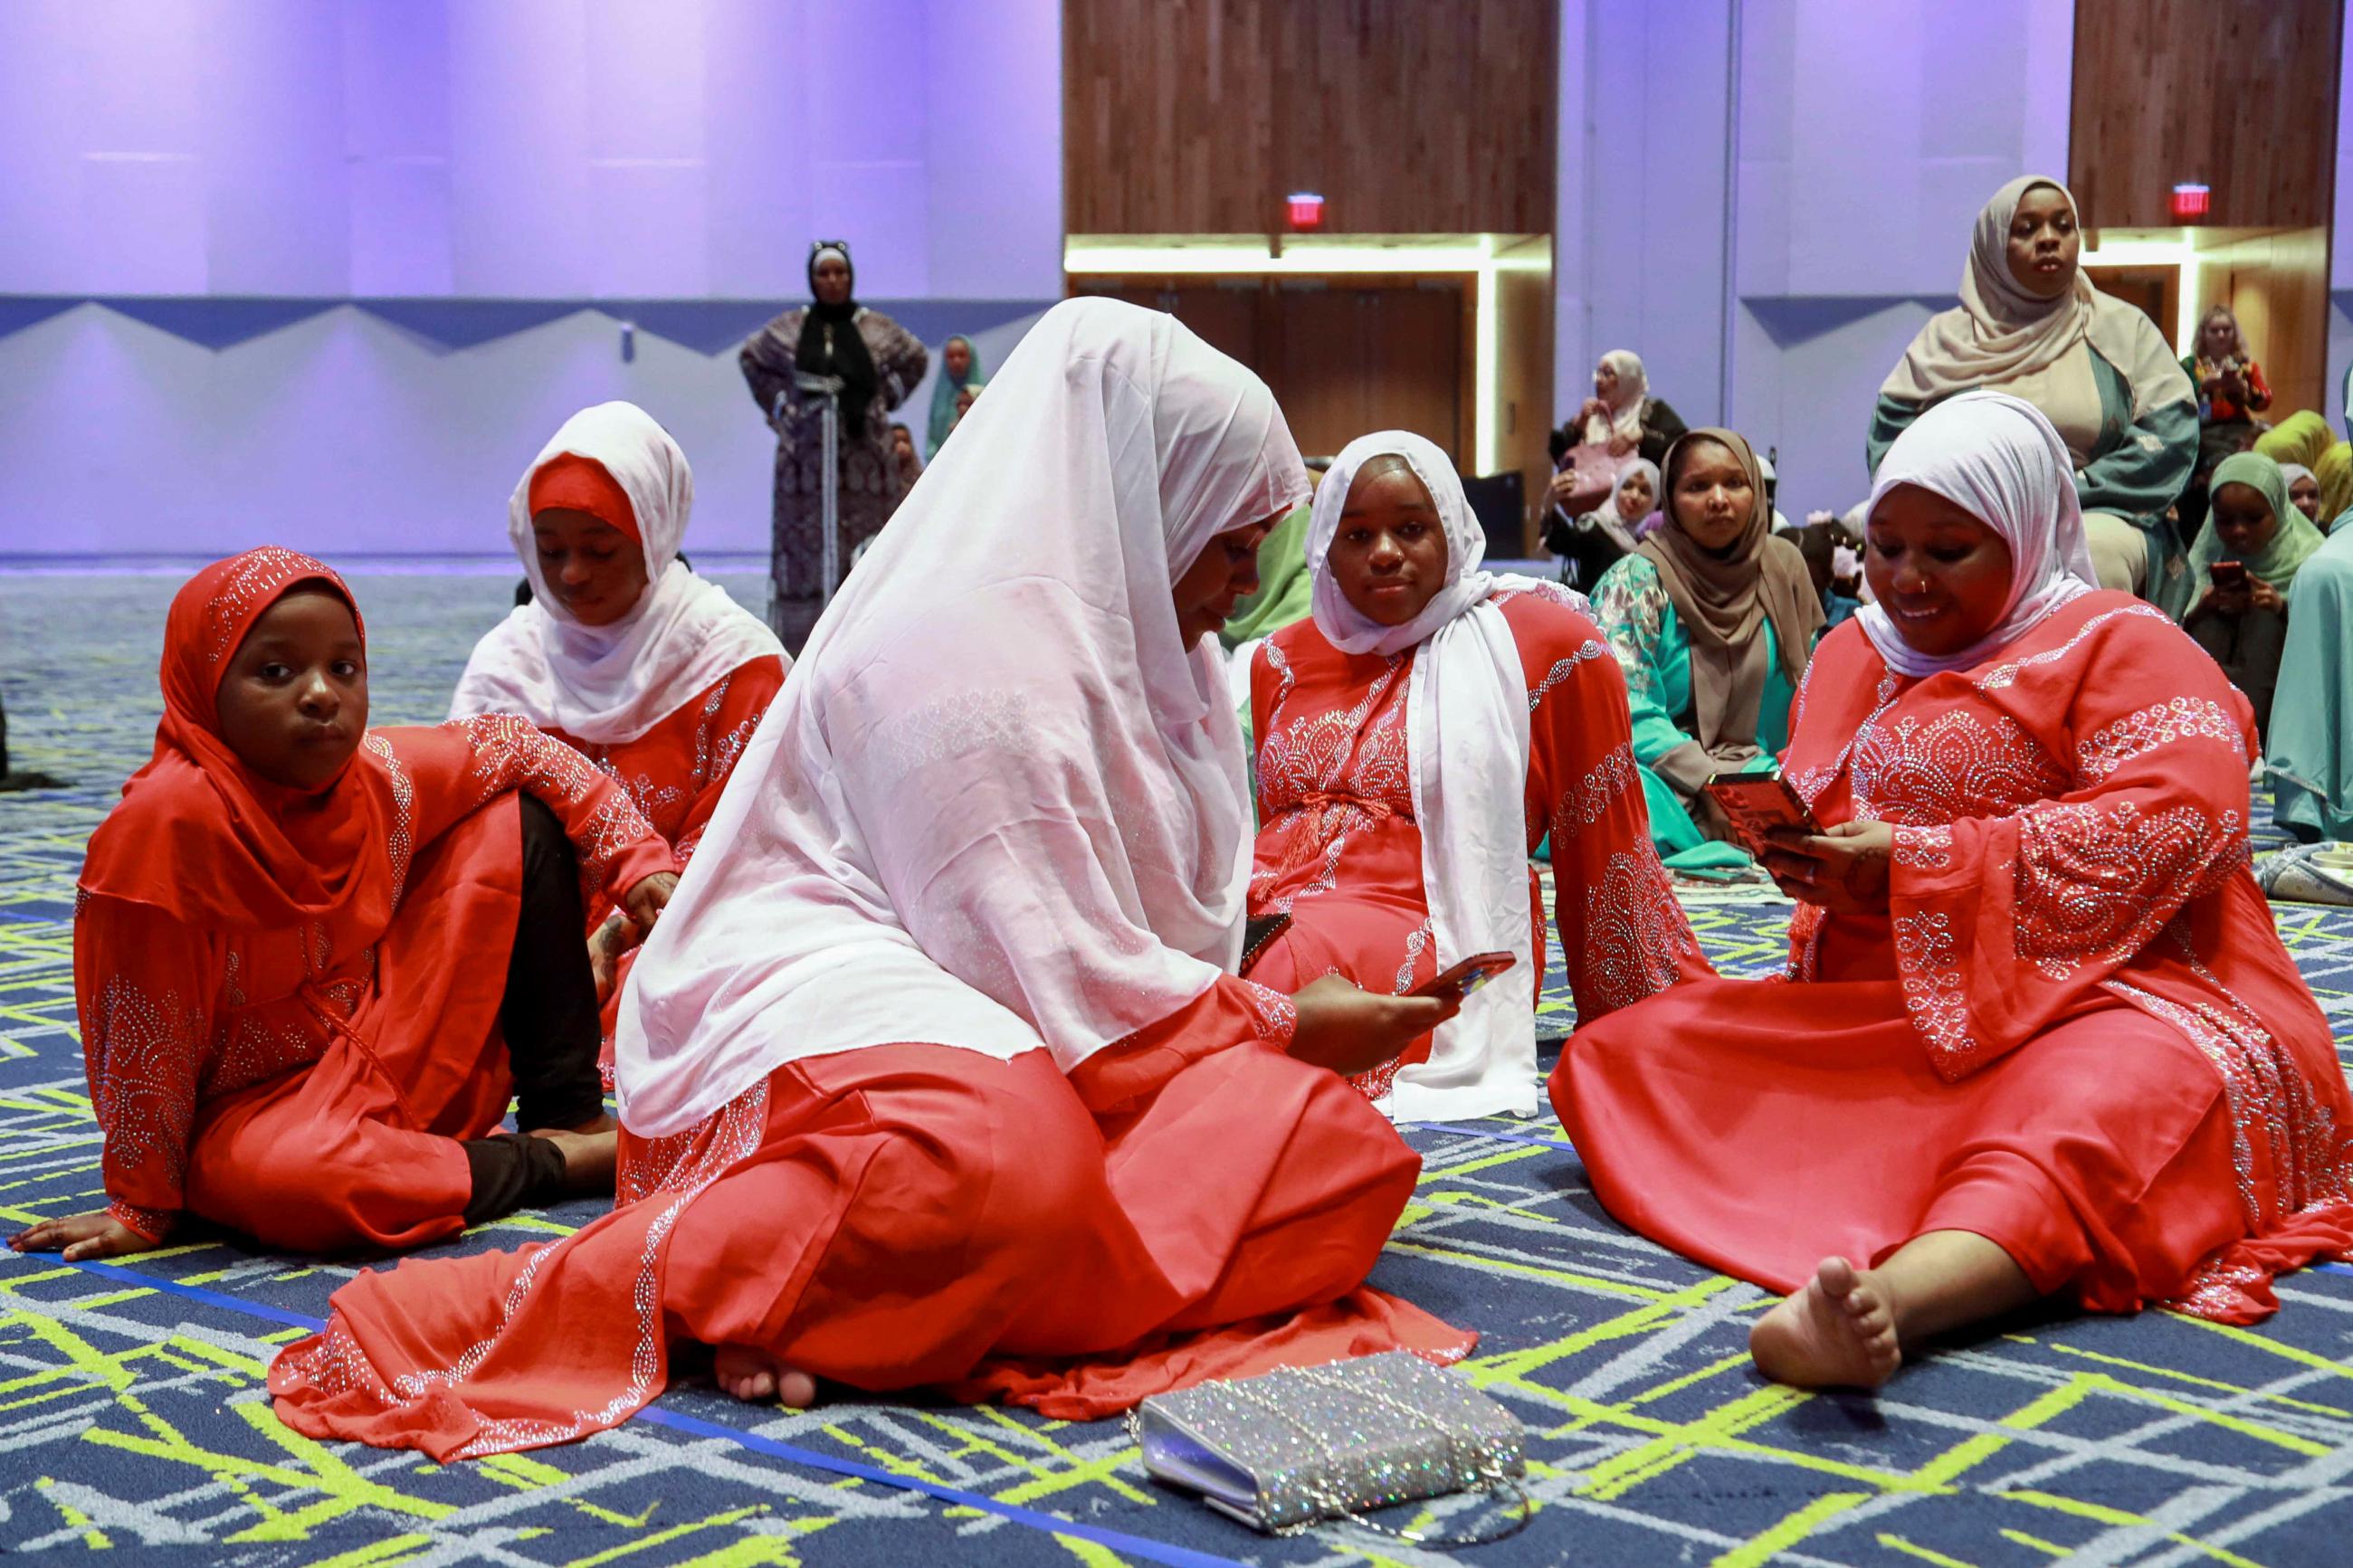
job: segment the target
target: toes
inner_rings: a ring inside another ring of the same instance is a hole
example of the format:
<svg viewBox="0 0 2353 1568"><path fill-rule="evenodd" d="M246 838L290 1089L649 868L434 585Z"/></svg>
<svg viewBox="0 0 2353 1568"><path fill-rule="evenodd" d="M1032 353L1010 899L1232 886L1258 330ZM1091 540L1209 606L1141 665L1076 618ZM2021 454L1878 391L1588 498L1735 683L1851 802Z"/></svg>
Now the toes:
<svg viewBox="0 0 2353 1568"><path fill-rule="evenodd" d="M1854 1289L1858 1282L1858 1275L1850 1262L1842 1258L1832 1257L1822 1260L1817 1267L1817 1283L1832 1298L1843 1298Z"/></svg>
<svg viewBox="0 0 2353 1568"><path fill-rule="evenodd" d="M808 1373L786 1370L777 1381L776 1398L781 1405L804 1410L813 1405L816 1399L816 1384Z"/></svg>

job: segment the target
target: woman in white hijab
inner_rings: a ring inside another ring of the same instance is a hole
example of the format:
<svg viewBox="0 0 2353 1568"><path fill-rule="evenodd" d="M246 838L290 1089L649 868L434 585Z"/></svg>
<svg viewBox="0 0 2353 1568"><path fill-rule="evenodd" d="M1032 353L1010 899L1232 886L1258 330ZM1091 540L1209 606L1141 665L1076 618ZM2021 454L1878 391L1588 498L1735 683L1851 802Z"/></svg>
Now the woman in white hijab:
<svg viewBox="0 0 2353 1568"><path fill-rule="evenodd" d="M330 1328L281 1357L272 1376L282 1416L301 1430L464 1457L565 1440L617 1422L659 1391L673 1339L716 1346L719 1381L737 1396L808 1404L819 1377L873 1392L938 1384L1090 1418L1187 1380L1402 1346L1451 1359L1473 1338L1359 1285L1411 1192L1419 1160L1342 1079L1305 1060L1350 1038L1409 1040L1452 1014L1448 1003L1369 995L1334 981L1295 999L1239 979L1246 844L1239 732L1211 636L1254 582L1253 552L1270 525L1308 493L1303 466L1264 384L1167 317L1104 300L1060 304L1031 331L826 615L757 735L624 996L618 1058L626 1208L552 1247L362 1278L338 1293Z"/></svg>
<svg viewBox="0 0 2353 1568"><path fill-rule="evenodd" d="M1631 752L1625 681L1578 596L1553 584L1482 570L1485 540L1451 462L1432 442L1407 431L1363 436L1342 451L1317 492L1308 536L1314 617L1274 633L1254 658L1251 680L1261 826L1250 889L1252 919L1289 916L1289 924L1262 946L1248 973L1286 991L1335 973L1366 988L1408 993L1473 954L1509 953L1514 967L1466 999L1461 1015L1398 1054L1387 1041L1363 1040L1330 1061L1397 1121L1421 1121L1536 1111L1536 1005L1545 954L1543 910L1529 857L1549 830L1556 881L1555 912L1581 1023L1691 976L1710 974L1655 853Z"/></svg>
<svg viewBox="0 0 2353 1568"><path fill-rule="evenodd" d="M2056 428L2066 450L2100 585L2142 594L2179 616L2193 585L2165 512L2180 495L2197 464L2200 441L2196 390L2154 323L2136 308L2099 291L2081 270L2079 217L2071 194L2056 180L2027 175L2006 184L1979 213L1961 284L1961 304L1926 321L1881 389L1866 448L1874 471L1894 440L1922 410L1958 392L1978 388L2002 390L2035 405Z"/></svg>
<svg viewBox="0 0 2353 1568"><path fill-rule="evenodd" d="M1766 858L1799 907L1788 980L1694 983L1577 1032L1554 1079L1552 1095L1603 1203L1634 1228L1730 1273L1792 1295L1756 1325L1751 1352L1766 1375L1801 1385L1876 1385L1924 1342L2043 1298L2111 1313L2158 1303L2221 1322L2253 1323L2276 1309L2272 1276L2353 1245L2353 1107L2329 1032L2247 869L2249 705L2161 611L2094 585L2066 447L2048 419L2020 399L1978 391L1932 407L1887 452L1870 499L1866 563L1877 600L1826 638L1810 668L1786 763L1819 829L1789 829Z"/></svg>
<svg viewBox="0 0 2353 1568"><path fill-rule="evenodd" d="M695 574L680 554L694 497L691 472L677 442L637 405L617 401L592 406L568 418L526 469L512 494L507 531L533 593L478 643L454 692L450 718L512 712L580 751L622 786L685 866L719 801L733 765L783 682L790 662L774 634L717 584ZM588 909L596 978L607 1005L605 1067L610 1076L611 994L628 965L622 952L640 936L609 900L598 900Z"/></svg>

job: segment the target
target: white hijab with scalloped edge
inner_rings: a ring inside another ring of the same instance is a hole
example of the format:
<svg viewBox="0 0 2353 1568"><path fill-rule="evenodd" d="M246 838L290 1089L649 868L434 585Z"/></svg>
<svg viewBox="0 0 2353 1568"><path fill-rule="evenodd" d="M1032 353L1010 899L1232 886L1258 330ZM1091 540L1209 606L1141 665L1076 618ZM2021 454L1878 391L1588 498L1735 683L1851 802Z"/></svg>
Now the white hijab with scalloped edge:
<svg viewBox="0 0 2353 1568"><path fill-rule="evenodd" d="M1406 710L1412 802L1422 838L1422 877L1438 970L1483 952L1510 952L1518 965L1467 998L1461 1014L1437 1030L1429 1059L1401 1067L1382 1109L1400 1122L1537 1110L1533 969L1543 962L1529 919L1525 795L1531 733L1525 675L1514 638L1491 596L1504 590L1537 593L1586 608L1584 599L1554 584L1482 570L1485 531L1472 511L1454 465L1436 444L1409 431L1388 430L1358 437L1341 451L1317 489L1307 542L1315 627L1335 646L1349 653L1415 651ZM1384 626L1348 602L1328 563L1356 479L1365 463L1391 453L1404 459L1436 504L1448 546L1447 581L1417 616L1401 626Z"/></svg>
<svg viewBox="0 0 2353 1568"><path fill-rule="evenodd" d="M773 655L791 665L779 640L760 619L735 604L723 586L697 574L677 559L694 499L691 473L682 450L656 420L634 404L616 400L584 409L568 418L525 470L511 496L508 532L534 595L479 641L452 696L451 719L506 711L589 743L617 744L635 740L745 663ZM581 623L550 593L539 565L528 500L531 480L543 465L568 452L600 463L628 498L642 542L648 582L635 606L617 623L595 627Z"/></svg>
<svg viewBox="0 0 2353 1568"><path fill-rule="evenodd" d="M624 990L617 1034L617 1080L623 1122L647 1137L689 1128L790 1060L897 1042L939 1043L1006 1059L1043 1047L1063 1070L1195 1001L1239 960L1249 852L1242 743L1214 637L1184 645L1172 585L1217 534L1284 512L1309 493L1303 464L1265 384L1168 316L1099 298L1060 303L1031 329L835 597L738 764L699 849Z"/></svg>

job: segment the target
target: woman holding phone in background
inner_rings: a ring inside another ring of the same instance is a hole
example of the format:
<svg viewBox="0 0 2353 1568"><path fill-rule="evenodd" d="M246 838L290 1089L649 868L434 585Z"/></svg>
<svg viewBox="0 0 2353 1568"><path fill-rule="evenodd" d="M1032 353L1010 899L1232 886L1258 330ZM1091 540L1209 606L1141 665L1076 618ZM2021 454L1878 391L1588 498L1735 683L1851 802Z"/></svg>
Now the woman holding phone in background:
<svg viewBox="0 0 2353 1568"><path fill-rule="evenodd" d="M2291 500L2285 473L2271 458L2244 451L2225 458L2211 476L2210 515L2191 551L2191 565L2203 587L2182 621L2192 638L2214 658L2232 685L2249 696L2259 731L2267 732L2288 625L2289 592L2302 565L2325 542L2325 536Z"/></svg>
<svg viewBox="0 0 2353 1568"><path fill-rule="evenodd" d="M1271 635L1254 656L1250 684L1261 821L1249 894L1251 918L1291 917L1246 971L1257 983L1308 994L1333 975L1372 991L1406 994L1475 954L1510 953L1514 971L1465 998L1461 1015L1398 1051L1391 1043L1327 1060L1398 1121L1536 1110L1535 1015L1545 956L1543 910L1528 855L1549 830L1557 884L1555 911L1580 1019L1590 1020L1688 977L1710 974L1653 849L1630 743L1624 681L1579 597L1556 584L1481 570L1485 541L1446 454L1419 435L1387 430L1355 440L1338 456L1315 495L1307 538L1314 616Z"/></svg>
<svg viewBox="0 0 2353 1568"><path fill-rule="evenodd" d="M1938 403L1897 437L1879 470L1868 511L1867 571L1879 601L1824 640L1801 695L1786 773L1823 829L1777 833L1767 864L1799 907L1791 930L1790 980L1695 983L1577 1032L1552 1081L1552 1099L1610 1212L1649 1237L1790 1297L1757 1323L1750 1350L1765 1375L1799 1385L1877 1385L1926 1340L2053 1296L2094 1311L2131 1311L2154 1301L2221 1322L2253 1323L2276 1309L2271 1277L2353 1244L2353 1107L2326 1021L2289 958L2246 866L2252 727L2247 704L2158 610L2094 583L2065 446L2047 418L2019 398L1977 391Z"/></svg>

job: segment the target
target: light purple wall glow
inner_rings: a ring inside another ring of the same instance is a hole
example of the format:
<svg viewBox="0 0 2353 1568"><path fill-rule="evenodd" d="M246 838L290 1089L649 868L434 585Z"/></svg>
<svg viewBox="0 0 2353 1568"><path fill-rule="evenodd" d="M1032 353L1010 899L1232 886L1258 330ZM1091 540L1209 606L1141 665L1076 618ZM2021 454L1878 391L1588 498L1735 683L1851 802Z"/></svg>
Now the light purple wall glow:
<svg viewBox="0 0 2353 1568"><path fill-rule="evenodd" d="M797 292L811 237L848 237L859 252L861 291L880 297L1034 298L1060 291L1060 6L1051 0L222 0L142 5L32 0L0 6L0 294L760 298Z"/></svg>

